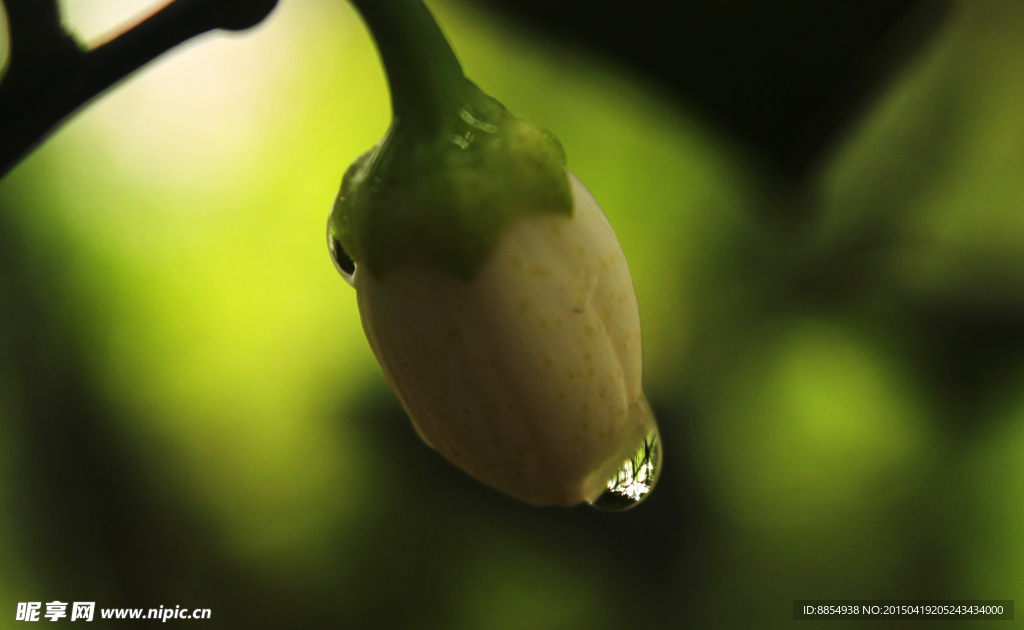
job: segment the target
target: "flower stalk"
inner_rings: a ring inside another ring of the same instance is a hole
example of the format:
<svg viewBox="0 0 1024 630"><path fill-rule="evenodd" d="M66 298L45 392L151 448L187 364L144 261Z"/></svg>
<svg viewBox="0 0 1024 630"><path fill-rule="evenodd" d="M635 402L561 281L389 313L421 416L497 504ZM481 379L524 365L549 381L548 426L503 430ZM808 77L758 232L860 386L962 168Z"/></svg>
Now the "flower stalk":
<svg viewBox="0 0 1024 630"><path fill-rule="evenodd" d="M373 36L386 71L395 123L407 127L411 132L425 135L437 132L447 119L455 115L462 102L468 98L469 89L461 66L438 25L420 0L352 0Z"/></svg>

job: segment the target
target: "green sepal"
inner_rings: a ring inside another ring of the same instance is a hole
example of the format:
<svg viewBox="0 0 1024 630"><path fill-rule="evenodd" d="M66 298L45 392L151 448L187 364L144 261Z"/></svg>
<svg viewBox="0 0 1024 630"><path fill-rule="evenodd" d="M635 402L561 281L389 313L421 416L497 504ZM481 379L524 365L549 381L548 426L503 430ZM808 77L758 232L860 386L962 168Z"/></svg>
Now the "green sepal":
<svg viewBox="0 0 1024 630"><path fill-rule="evenodd" d="M399 265L439 268L468 282L496 247L504 228L525 215L544 213L572 216L573 202L563 147L552 134L514 116L500 103L482 92L466 78L460 104L433 130L425 134L421 126L408 124L397 115L384 138L372 150L358 158L346 172L330 218L331 237L337 239L358 266L380 277Z"/></svg>

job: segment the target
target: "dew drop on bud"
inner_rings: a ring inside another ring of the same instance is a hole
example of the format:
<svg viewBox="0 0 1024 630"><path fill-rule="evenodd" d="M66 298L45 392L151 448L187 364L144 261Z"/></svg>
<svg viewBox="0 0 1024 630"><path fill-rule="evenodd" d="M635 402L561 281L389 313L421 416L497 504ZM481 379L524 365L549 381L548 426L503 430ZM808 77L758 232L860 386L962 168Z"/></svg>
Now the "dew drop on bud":
<svg viewBox="0 0 1024 630"><path fill-rule="evenodd" d="M661 470L662 456L659 433L656 428L644 437L632 452L631 456L624 460L617 473L607 482L607 489L591 503L594 507L607 511L622 511L637 505L647 497L654 488Z"/></svg>
<svg viewBox="0 0 1024 630"><path fill-rule="evenodd" d="M339 273L350 285L354 286L354 276L356 269L356 264L344 249L339 239L334 235L329 220L328 224L327 235L328 247L332 261Z"/></svg>

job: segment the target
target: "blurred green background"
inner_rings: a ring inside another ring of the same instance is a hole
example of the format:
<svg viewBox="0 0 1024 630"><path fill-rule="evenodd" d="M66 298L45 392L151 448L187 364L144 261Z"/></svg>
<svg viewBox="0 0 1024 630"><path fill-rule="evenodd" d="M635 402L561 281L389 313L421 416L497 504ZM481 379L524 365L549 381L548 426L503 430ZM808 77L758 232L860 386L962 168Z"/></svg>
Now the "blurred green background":
<svg viewBox="0 0 1024 630"><path fill-rule="evenodd" d="M420 442L385 384L361 331L354 293L332 268L323 236L326 217L347 164L383 136L390 114L384 78L367 32L345 1L285 0L264 24L247 34L205 36L168 54L75 117L0 184L0 628L13 627L16 601L97 601L99 607L211 607L210 627L602 629L634 626L732 628L789 626L796 598L1024 598L1024 4L1010 0L965 1L918 25L922 33L860 92L861 100L830 117L815 152L773 154L725 109L694 105L633 67L528 29L485 4L431 3L470 76L518 115L552 130L564 143L571 168L603 204L630 262L643 320L646 388L661 424L667 458L658 488L645 504L628 513L533 508L466 478ZM149 2L66 0L67 23L83 41L95 41Z"/></svg>

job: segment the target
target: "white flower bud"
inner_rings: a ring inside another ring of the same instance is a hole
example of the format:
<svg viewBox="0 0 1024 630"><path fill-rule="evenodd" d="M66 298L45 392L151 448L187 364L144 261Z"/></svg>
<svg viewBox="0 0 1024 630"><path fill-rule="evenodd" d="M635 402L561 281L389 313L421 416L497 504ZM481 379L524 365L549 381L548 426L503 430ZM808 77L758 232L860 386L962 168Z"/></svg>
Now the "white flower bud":
<svg viewBox="0 0 1024 630"><path fill-rule="evenodd" d="M586 501L605 509L621 510L640 502L656 483L661 457L658 429L641 387L642 358L638 308L627 264L610 224L591 194L565 169L565 150L552 134L517 117L467 79L437 24L420 0L353 0L376 39L387 72L394 116L385 137L347 169L328 223L328 245L338 270L356 288L363 327L385 375L424 440L457 466L489 485L530 503L570 506Z"/></svg>
<svg viewBox="0 0 1024 630"><path fill-rule="evenodd" d="M385 375L424 440L454 464L481 481L531 504L571 506L585 501L616 510L635 504L654 486L660 463L660 447L656 424L642 389L642 353L638 306L626 260L610 224L591 193L569 173L574 204L572 214L526 213L504 229L495 248L468 281L438 267L404 264L378 275L360 267L353 277L364 330Z"/></svg>

